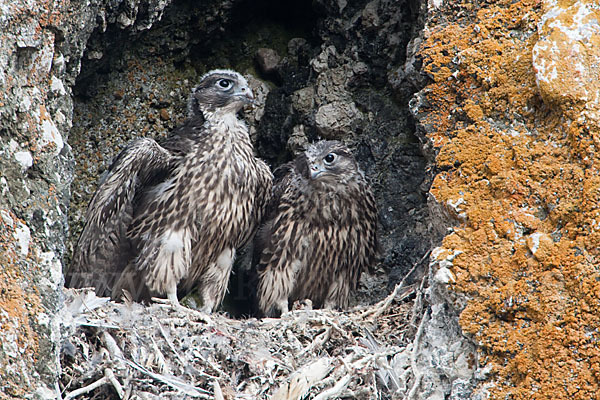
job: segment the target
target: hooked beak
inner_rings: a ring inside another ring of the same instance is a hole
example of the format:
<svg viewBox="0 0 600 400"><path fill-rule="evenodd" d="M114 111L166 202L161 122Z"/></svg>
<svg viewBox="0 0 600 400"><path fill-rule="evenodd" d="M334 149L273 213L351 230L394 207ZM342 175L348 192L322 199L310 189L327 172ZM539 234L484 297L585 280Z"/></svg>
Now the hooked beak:
<svg viewBox="0 0 600 400"><path fill-rule="evenodd" d="M311 165L310 170L310 176L311 180L315 180L316 179L325 171L317 165Z"/></svg>
<svg viewBox="0 0 600 400"><path fill-rule="evenodd" d="M234 94L238 97L246 104L254 104L254 99L255 99L251 89L247 86L243 86Z"/></svg>

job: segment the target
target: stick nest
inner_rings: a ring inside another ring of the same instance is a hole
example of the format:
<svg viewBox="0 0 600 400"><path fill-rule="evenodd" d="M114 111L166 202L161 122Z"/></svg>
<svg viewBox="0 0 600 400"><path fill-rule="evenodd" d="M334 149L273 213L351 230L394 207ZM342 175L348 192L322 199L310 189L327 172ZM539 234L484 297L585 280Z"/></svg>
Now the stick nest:
<svg viewBox="0 0 600 400"><path fill-rule="evenodd" d="M421 287L397 287L386 299L374 305L357 307L345 312L303 309L293 311L279 318L257 319L232 319L223 314L206 315L192 309L174 308L169 305L156 303L149 306L129 302L117 303L97 297L91 289L65 289L66 305L63 310L60 390L63 399L161 399L200 398L221 400L228 399L313 399L320 400L338 398L379 399L411 397L421 378L414 370L417 343L425 320Z"/></svg>

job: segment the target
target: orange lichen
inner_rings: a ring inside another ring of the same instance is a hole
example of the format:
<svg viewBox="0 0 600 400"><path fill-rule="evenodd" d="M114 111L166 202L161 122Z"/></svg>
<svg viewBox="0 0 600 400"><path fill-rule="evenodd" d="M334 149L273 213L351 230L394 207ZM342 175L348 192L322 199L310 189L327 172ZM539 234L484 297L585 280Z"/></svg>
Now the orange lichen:
<svg viewBox="0 0 600 400"><path fill-rule="evenodd" d="M498 399L599 399L600 373L600 353L597 348L600 332L600 272L597 266L600 246L600 175L598 170L600 137L597 126L577 117L583 112L584 103L571 101L568 107L542 101L532 63L532 50L538 39L537 25L544 10L539 0L500 0L493 2L464 1L461 5L450 2L431 13L428 34L421 51L423 68L434 81L423 90L427 101L420 111L420 123L428 127L430 141L440 150L435 163L441 171L434 181L430 192L462 223L444 241L442 246L449 253L461 252L453 260L454 288L471 299L460 316L461 327L479 343L482 362L492 366L496 383L491 395Z"/></svg>
<svg viewBox="0 0 600 400"><path fill-rule="evenodd" d="M14 224L19 222L15 215L5 210L1 210L0 223L0 271L0 341L9 343L13 342L16 347L9 350L3 348L5 358L0 359L0 374L5 378L2 384L5 393L14 396L23 396L27 388L19 380L22 374L17 362L21 360L27 365L29 370L34 370L32 365L38 351L38 337L32 326L32 320L43 311L38 294L24 289L23 282L31 279L23 275L23 268L18 264L22 262L15 244L15 229ZM16 351L17 355L12 353Z"/></svg>

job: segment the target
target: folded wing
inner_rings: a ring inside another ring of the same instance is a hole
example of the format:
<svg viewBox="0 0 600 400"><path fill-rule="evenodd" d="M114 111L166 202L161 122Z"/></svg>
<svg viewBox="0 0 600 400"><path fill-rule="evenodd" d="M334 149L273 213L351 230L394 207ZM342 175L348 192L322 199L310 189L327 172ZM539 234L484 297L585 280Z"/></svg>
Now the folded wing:
<svg viewBox="0 0 600 400"><path fill-rule="evenodd" d="M136 209L143 196L144 192L169 178L175 161L175 156L152 139L142 138L133 141L119 154L110 167L107 174L98 187L87 209L85 225L74 252L70 269L66 276L66 285L72 287L95 287L98 295L108 296L114 284L134 254L134 244L126 233L136 213Z"/></svg>

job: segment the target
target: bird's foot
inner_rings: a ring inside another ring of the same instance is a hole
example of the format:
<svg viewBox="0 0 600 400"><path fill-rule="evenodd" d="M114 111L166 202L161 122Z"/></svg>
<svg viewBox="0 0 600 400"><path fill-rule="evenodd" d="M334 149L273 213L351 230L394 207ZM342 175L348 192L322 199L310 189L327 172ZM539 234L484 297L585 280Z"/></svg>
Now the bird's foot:
<svg viewBox="0 0 600 400"><path fill-rule="evenodd" d="M304 299L302 300L297 300L293 303L291 307L292 311L296 311L300 310L307 311L313 310L313 304L311 299Z"/></svg>
<svg viewBox="0 0 600 400"><path fill-rule="evenodd" d="M288 305L288 301L287 298L283 300L281 300L276 302L276 307L280 314L280 317L286 316L290 313Z"/></svg>
<svg viewBox="0 0 600 400"><path fill-rule="evenodd" d="M161 298L153 297L150 299L156 303L169 307L172 307L176 311L182 312L188 314L193 314L197 316L208 324L212 324L212 320L209 316L210 312L207 312L203 309L198 310L184 306L175 298Z"/></svg>

